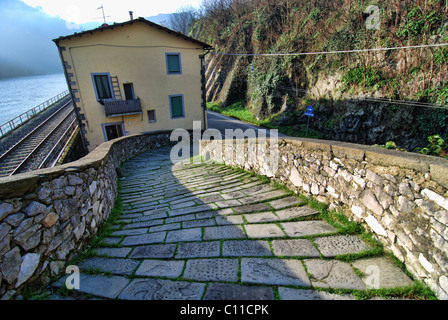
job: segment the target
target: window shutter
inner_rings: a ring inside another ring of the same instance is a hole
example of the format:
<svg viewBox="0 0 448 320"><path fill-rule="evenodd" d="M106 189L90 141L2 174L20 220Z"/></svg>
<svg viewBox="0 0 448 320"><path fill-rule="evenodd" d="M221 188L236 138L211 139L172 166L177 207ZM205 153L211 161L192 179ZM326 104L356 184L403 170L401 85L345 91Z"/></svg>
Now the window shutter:
<svg viewBox="0 0 448 320"><path fill-rule="evenodd" d="M180 66L179 55L175 54L177 55L167 55L168 72L171 73L180 73Z"/></svg>
<svg viewBox="0 0 448 320"><path fill-rule="evenodd" d="M184 116L183 112L183 108L182 97L180 96L173 96L175 97L171 97L171 101L172 117L180 117Z"/></svg>

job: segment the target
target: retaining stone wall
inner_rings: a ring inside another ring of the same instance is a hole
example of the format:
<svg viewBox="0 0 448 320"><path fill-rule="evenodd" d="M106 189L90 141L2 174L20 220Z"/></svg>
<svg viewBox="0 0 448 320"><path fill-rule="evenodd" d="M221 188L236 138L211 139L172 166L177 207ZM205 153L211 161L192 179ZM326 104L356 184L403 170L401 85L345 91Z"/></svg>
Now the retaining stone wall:
<svg viewBox="0 0 448 320"><path fill-rule="evenodd" d="M201 155L212 160L220 160L220 152L223 157L221 162L265 175L299 193L313 196L333 209L343 212L352 220L359 222L374 233L383 244L385 249L391 252L404 263L412 274L426 283L440 299L448 299L448 161L440 158L374 147L331 141L292 138L279 140L277 172L269 168L269 150L264 156L254 157L256 153L252 140L245 140L244 151L230 152L238 147L232 144L214 149L209 147L210 141L201 141Z"/></svg>
<svg viewBox="0 0 448 320"><path fill-rule="evenodd" d="M116 139L101 145L84 158L64 165L17 175L0 179L0 298L8 299L18 294L25 285L38 286L48 284L50 277L65 271L67 262L86 247L88 240L95 236L104 220L108 218L117 196L117 166L137 154L156 147L170 143L170 132L155 132Z"/></svg>

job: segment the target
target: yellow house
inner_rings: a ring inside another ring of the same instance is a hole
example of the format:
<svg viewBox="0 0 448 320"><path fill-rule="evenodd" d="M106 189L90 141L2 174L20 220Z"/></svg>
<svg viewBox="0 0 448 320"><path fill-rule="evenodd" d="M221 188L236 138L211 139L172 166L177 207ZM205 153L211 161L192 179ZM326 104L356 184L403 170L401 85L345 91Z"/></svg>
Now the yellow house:
<svg viewBox="0 0 448 320"><path fill-rule="evenodd" d="M193 130L193 121L202 121L202 130L206 130L206 116L204 79L204 55L211 47L207 44L141 18L125 22L102 26L95 29L57 38L53 40L57 45L81 129L84 145L90 152L103 142L125 135L158 130L173 130L179 128Z"/></svg>

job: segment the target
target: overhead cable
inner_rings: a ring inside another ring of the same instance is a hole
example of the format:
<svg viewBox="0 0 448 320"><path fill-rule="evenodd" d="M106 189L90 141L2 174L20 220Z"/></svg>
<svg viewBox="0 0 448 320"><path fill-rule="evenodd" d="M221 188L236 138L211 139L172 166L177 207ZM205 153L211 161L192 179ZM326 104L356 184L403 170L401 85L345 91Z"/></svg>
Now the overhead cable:
<svg viewBox="0 0 448 320"><path fill-rule="evenodd" d="M448 43L441 43L439 44L418 45L410 46L392 47L382 48L378 48L356 49L352 50L330 51L313 52L291 53L237 53L215 52L210 52L210 54L220 55L235 56L295 56L310 55L331 54L354 53L364 52L387 51L394 50L411 49L424 48L439 47L448 46Z"/></svg>

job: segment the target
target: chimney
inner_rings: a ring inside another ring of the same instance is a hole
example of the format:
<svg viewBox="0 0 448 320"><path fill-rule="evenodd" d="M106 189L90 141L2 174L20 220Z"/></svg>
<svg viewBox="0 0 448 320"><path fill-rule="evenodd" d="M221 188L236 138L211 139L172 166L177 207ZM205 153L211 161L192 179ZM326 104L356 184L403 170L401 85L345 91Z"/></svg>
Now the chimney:
<svg viewBox="0 0 448 320"><path fill-rule="evenodd" d="M133 18L133 11L129 11L130 19L132 22Z"/></svg>

